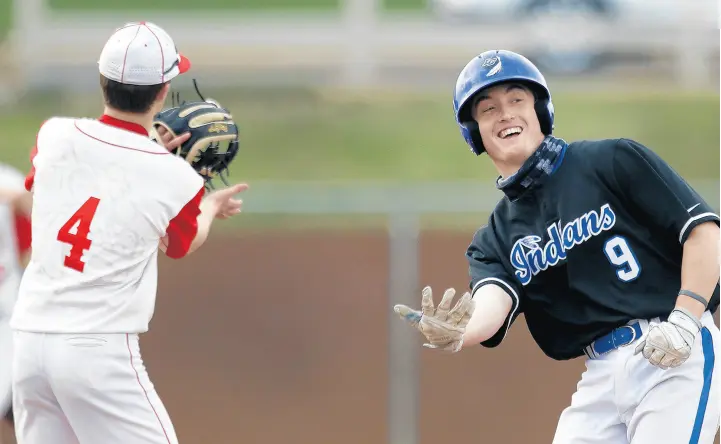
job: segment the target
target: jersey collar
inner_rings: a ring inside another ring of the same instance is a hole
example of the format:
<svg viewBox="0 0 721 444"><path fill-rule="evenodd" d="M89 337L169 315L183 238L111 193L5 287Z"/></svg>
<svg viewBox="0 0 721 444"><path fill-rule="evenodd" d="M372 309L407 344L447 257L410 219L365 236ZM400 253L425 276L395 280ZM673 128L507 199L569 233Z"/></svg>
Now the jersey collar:
<svg viewBox="0 0 721 444"><path fill-rule="evenodd" d="M527 191L540 185L549 177L554 173L562 161L568 145L563 139L553 137L549 135L544 140L536 151L529 157L515 174L504 179L499 177L496 182L496 186L500 190L512 201L516 200Z"/></svg>
<svg viewBox="0 0 721 444"><path fill-rule="evenodd" d="M104 113L98 120L102 123L139 134L147 137L149 134L147 130L142 126L136 123L126 121L115 118L110 116Z"/></svg>

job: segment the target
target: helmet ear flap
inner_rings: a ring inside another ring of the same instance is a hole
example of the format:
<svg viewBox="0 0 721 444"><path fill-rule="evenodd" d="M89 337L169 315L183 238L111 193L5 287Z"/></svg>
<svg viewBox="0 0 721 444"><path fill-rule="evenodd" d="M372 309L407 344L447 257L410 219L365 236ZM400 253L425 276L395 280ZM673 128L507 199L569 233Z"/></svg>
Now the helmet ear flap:
<svg viewBox="0 0 721 444"><path fill-rule="evenodd" d="M535 101L535 110L538 117L540 128L544 135L551 135L554 128L554 108L552 103L549 98L542 97Z"/></svg>
<svg viewBox="0 0 721 444"><path fill-rule="evenodd" d="M477 155L482 154L485 150L477 122L472 120L464 122L460 125L462 134L465 140L470 147L472 152Z"/></svg>

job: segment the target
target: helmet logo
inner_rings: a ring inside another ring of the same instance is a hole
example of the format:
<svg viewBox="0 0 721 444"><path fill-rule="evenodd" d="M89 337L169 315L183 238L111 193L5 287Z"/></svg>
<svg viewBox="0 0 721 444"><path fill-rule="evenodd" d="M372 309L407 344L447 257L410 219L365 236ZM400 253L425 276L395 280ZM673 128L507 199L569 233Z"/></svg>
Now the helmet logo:
<svg viewBox="0 0 721 444"><path fill-rule="evenodd" d="M494 67L487 72L486 77L490 77L496 74L501 71L502 67L502 63L499 57L497 56L485 60L482 66L487 67L493 66Z"/></svg>
<svg viewBox="0 0 721 444"><path fill-rule="evenodd" d="M493 57L487 58L483 61L482 67L489 67L494 65L501 60L496 56Z"/></svg>

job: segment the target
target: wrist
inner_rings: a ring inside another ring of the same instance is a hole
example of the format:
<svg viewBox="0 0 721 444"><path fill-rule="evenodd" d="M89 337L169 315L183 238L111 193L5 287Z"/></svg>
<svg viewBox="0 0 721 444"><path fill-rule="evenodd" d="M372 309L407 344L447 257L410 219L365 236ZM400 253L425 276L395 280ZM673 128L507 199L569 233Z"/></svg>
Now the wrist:
<svg viewBox="0 0 721 444"><path fill-rule="evenodd" d="M460 341L460 342L457 349L459 351L468 348L471 344L467 342L465 332L464 335L461 336Z"/></svg>
<svg viewBox="0 0 721 444"><path fill-rule="evenodd" d="M686 290L681 290L676 302L675 309L682 309L695 317L695 318L700 319L707 308L708 300L694 292Z"/></svg>
<svg viewBox="0 0 721 444"><path fill-rule="evenodd" d="M218 213L220 209L220 205L216 201L215 199L205 198L207 199L202 200L199 207L202 214L207 215L213 219Z"/></svg>
<svg viewBox="0 0 721 444"><path fill-rule="evenodd" d="M668 318L668 321L682 328L695 335L700 331L703 326L700 320L695 314L682 307L676 307L671 313Z"/></svg>

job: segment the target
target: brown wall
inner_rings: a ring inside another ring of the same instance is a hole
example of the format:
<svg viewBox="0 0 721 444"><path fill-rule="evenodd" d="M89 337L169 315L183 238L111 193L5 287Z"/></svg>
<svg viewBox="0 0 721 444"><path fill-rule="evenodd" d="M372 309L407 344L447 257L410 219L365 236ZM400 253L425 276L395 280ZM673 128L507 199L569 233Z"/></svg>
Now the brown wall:
<svg viewBox="0 0 721 444"><path fill-rule="evenodd" d="M149 372L175 423L181 443L356 444L386 444L387 324L389 318L387 241L384 232L305 232L284 234L239 234L234 238L215 237L192 257L180 261L162 260L157 311L149 332L140 344ZM555 362L543 356L529 336L521 318L498 349L478 349L453 356L422 350L421 437L422 444L447 442L470 443L550 443L559 413L569 402L583 367L583 361ZM424 235L421 247L421 285L429 284L439 291L451 285L460 290L467 286L464 252L470 235L435 233Z"/></svg>

